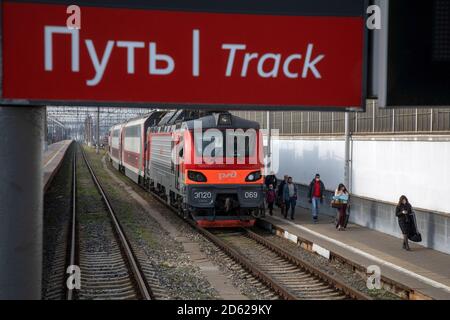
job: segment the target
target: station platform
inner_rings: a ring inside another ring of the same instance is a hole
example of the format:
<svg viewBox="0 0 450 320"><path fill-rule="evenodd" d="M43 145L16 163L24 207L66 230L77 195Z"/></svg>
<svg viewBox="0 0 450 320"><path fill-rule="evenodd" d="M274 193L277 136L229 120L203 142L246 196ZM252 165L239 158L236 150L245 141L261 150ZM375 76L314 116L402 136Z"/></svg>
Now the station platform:
<svg viewBox="0 0 450 320"><path fill-rule="evenodd" d="M73 141L71 140L63 140L49 145L47 151L44 152L43 159L43 164L44 186L44 193L48 189L50 185L52 180L58 171L64 157L69 147Z"/></svg>
<svg viewBox="0 0 450 320"><path fill-rule="evenodd" d="M412 299L450 299L450 255L410 242L411 251L402 250L402 240L398 238L364 227L349 223L345 231L338 231L335 226L333 217L319 214L318 223L314 224L310 210L300 207L296 207L295 220L285 219L278 208L274 210L273 216L269 215L267 210L265 219L258 220L259 225L274 232L278 235L296 243L306 249L317 253L328 258L349 264L357 272L366 274L367 266L376 265L381 269L381 281L384 287L401 288L395 291L405 298Z"/></svg>

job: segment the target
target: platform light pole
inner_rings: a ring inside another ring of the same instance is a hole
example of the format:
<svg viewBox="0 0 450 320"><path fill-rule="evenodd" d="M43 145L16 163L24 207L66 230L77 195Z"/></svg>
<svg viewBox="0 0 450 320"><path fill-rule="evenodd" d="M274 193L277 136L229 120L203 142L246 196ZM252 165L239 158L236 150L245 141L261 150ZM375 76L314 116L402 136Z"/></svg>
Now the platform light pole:
<svg viewBox="0 0 450 320"><path fill-rule="evenodd" d="M44 107L14 106L0 107L0 159L2 166L0 173L0 300L7 299L41 299L43 212L43 171L42 166L45 129L45 115L46 111Z"/></svg>

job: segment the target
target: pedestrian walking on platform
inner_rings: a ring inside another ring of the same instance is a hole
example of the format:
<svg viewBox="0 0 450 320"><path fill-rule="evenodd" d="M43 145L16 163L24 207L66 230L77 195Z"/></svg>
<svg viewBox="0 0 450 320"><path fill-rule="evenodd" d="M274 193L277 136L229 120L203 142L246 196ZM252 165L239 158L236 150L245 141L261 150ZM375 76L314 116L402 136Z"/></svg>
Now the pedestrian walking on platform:
<svg viewBox="0 0 450 320"><path fill-rule="evenodd" d="M286 205L285 211L284 213L284 217L287 218L287 215L290 208L291 210L291 220L294 220L295 209L296 205L297 197L297 189L296 185L292 182L292 177L289 177L287 182L284 186L284 201Z"/></svg>
<svg viewBox="0 0 450 320"><path fill-rule="evenodd" d="M285 217L286 205L284 201L284 187L287 183L288 179L288 175L284 175L284 179L280 184L277 191L277 204L281 211L281 215Z"/></svg>
<svg viewBox="0 0 450 320"><path fill-rule="evenodd" d="M272 217L273 213L273 208L276 198L276 193L272 184L270 184L268 188L268 190L266 194L266 201L269 209L269 213Z"/></svg>
<svg viewBox="0 0 450 320"><path fill-rule="evenodd" d="M412 207L409 202L406 196L402 195L399 200L398 204L396 208L396 217L397 215L399 225L403 235L403 249L410 251L408 240L408 236L411 232L413 220L412 222Z"/></svg>
<svg viewBox="0 0 450 320"><path fill-rule="evenodd" d="M347 223L347 209L349 198L349 194L344 184L341 183L335 191L335 195L333 197L333 207L337 208L339 213L338 212L338 217L336 225L336 228L340 231L341 231L345 230Z"/></svg>
<svg viewBox="0 0 450 320"><path fill-rule="evenodd" d="M311 207L313 222L317 223L319 211L319 202L323 203L325 187L323 182L322 182L320 178L320 174L317 173L314 178L311 182L309 186L309 191L308 196L310 204L311 202Z"/></svg>

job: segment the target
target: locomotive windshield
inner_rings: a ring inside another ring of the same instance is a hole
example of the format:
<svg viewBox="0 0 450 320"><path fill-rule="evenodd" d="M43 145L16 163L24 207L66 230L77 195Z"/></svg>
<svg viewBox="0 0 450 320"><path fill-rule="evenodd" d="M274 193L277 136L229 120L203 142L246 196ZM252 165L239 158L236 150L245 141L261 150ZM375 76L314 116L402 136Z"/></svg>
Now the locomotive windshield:
<svg viewBox="0 0 450 320"><path fill-rule="evenodd" d="M253 129L249 129L245 131L241 129L228 129L226 130L210 129L204 131L201 133L195 133L194 136L196 153L198 156L209 157L245 158L254 156L256 152L257 131Z"/></svg>

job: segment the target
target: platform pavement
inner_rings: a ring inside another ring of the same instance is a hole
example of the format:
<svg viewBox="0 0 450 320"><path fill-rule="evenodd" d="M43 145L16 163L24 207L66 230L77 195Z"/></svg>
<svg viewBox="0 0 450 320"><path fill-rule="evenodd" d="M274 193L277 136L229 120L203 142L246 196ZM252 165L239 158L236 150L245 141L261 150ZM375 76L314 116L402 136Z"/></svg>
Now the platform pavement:
<svg viewBox="0 0 450 320"><path fill-rule="evenodd" d="M44 187L44 191L46 191L50 185L51 181L55 175L59 168L69 147L73 140L64 140L49 145L47 150L44 152L43 159L43 165Z"/></svg>
<svg viewBox="0 0 450 320"><path fill-rule="evenodd" d="M269 216L268 211L264 220L274 225L280 231L284 232L286 236L293 238L298 242L293 235L319 246L360 266L366 268L371 265L378 265L381 270L381 275L396 282L400 283L411 289L420 296L424 296L435 299L450 299L450 255L410 242L411 251L402 250L402 240L397 238L359 225L349 224L345 231L338 231L335 227L334 218L326 215L320 215L317 225L313 223L310 211L301 207L297 207L294 221L282 217L279 209L275 209L273 216Z"/></svg>

